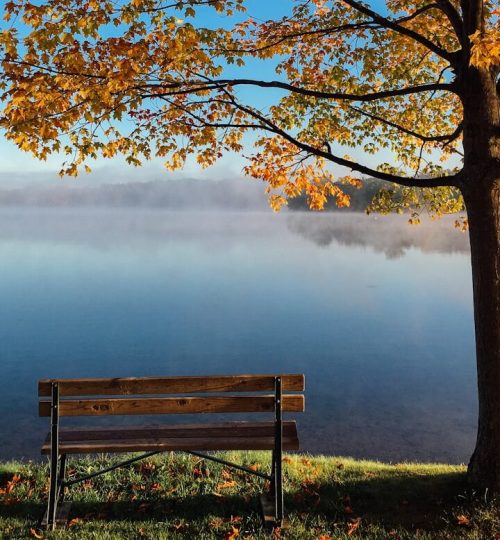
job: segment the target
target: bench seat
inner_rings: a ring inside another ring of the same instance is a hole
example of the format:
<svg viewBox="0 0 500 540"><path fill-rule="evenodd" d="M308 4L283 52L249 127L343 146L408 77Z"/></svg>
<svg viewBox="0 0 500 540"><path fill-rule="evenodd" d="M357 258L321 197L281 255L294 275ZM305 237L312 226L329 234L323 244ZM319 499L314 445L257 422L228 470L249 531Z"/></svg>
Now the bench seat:
<svg viewBox="0 0 500 540"><path fill-rule="evenodd" d="M125 426L90 428L65 428L59 430L59 451L63 454L125 452L164 450L198 450L202 451L219 450L273 450L275 446L275 422L270 421L254 422L233 422L194 424L143 426ZM299 450L299 443L296 422L292 420L283 421L283 431L282 448L286 450ZM50 432L41 448L42 454L50 454Z"/></svg>

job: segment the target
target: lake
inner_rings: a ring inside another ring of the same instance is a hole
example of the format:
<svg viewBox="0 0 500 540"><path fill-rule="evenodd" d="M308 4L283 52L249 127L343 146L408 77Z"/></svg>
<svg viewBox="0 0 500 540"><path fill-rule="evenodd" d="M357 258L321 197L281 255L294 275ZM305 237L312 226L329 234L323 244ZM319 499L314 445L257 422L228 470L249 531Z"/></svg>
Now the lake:
<svg viewBox="0 0 500 540"><path fill-rule="evenodd" d="M40 444L48 428L48 420L37 418L36 382L39 378L237 373L304 372L306 376L306 412L298 417L303 451L396 461L409 460L467 462L474 445L477 416L475 361L470 267L467 235L454 230L451 219L410 227L403 216L378 217L344 213L198 212L137 209L28 209L4 208L0 210L0 326L1 458L38 456Z"/></svg>

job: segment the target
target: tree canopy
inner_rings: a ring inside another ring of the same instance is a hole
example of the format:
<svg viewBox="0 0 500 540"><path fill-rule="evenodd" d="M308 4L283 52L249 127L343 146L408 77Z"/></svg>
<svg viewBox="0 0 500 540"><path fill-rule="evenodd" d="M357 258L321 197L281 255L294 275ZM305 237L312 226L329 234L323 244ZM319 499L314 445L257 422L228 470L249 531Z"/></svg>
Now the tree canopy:
<svg viewBox="0 0 500 540"><path fill-rule="evenodd" d="M242 0L191 0L181 1L137 0L110 2L91 0L51 0L42 3L14 0L5 3L4 29L1 34L3 77L0 87L5 105L1 121L8 138L41 159L57 151L67 155L61 173L73 175L92 158L124 155L130 164L137 165L153 157L163 158L170 169L180 168L192 153L203 167L213 164L225 151L244 152L243 133L258 132L254 152L249 156L244 172L269 183L271 205L277 210L287 199L306 193L311 207L320 210L330 196L341 206L349 205L349 198L334 180L330 162L362 174L388 180L407 188L397 196L399 206L426 206L435 213L459 210L463 202L452 193L457 183L456 171L449 172L448 158L459 167L462 130L462 105L453 76L461 59L457 52L466 45L472 45L471 61L497 67L500 55L498 8L485 1L485 26L473 34L468 44L460 22L459 5L455 0L389 0L380 14L358 0L292 2L292 9L281 18L261 22L248 15L234 17L246 8ZM241 99L239 89L252 86L260 92L275 88L274 101L263 106ZM208 9L220 12L231 23L223 28L203 26ZM268 79L255 78L255 60L273 61L275 76ZM416 198L414 187L445 186ZM366 159L359 162L348 156L350 148L362 149ZM378 209L392 208L390 193L378 199ZM372 166L382 148L385 159ZM346 173L344 180L356 184L355 178Z"/></svg>

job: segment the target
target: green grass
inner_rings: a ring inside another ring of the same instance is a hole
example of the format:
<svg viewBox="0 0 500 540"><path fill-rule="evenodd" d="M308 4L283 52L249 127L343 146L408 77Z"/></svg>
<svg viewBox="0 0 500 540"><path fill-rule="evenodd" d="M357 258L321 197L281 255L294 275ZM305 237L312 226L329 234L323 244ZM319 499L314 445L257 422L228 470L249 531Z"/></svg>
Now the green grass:
<svg viewBox="0 0 500 540"><path fill-rule="evenodd" d="M37 528L37 522L43 512L47 487L47 464L13 462L0 464L0 538L11 539L35 538L64 539L225 539L238 534L238 540L272 538L307 539L330 538L336 540L355 538L374 540L395 540L461 539L500 540L500 500L475 492L467 485L464 467L434 464L387 464L336 457L318 457L292 455L285 458L285 502L290 527L273 533L262 529L257 496L263 491L265 482L211 462L203 462L189 455L169 453L102 476L71 488L67 498L73 502L68 529L48 533ZM224 458L265 470L269 463L269 455L261 452L225 452ZM116 457L99 457L69 462L70 475L89 473L114 461Z"/></svg>

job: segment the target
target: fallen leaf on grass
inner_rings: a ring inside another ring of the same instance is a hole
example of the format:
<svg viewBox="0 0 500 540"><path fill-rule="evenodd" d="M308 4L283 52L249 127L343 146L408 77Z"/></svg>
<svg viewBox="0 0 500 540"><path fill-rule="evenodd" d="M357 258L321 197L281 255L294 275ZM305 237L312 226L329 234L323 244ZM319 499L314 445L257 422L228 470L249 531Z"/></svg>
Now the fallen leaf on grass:
<svg viewBox="0 0 500 540"><path fill-rule="evenodd" d="M217 517L213 518L210 522L211 527L216 529L228 523L234 524L239 523L242 521L242 517L238 516L232 516L229 518L225 518Z"/></svg>
<svg viewBox="0 0 500 540"><path fill-rule="evenodd" d="M211 520L210 523L209 522L211 528L216 529L221 527L225 523L224 519L220 518L221 517L216 517Z"/></svg>
<svg viewBox="0 0 500 540"><path fill-rule="evenodd" d="M156 464L149 462L143 462L139 467L139 471L141 474L146 476L151 474L156 468Z"/></svg>
<svg viewBox="0 0 500 540"><path fill-rule="evenodd" d="M228 481L217 485L217 489L228 489L237 486L237 482L235 481Z"/></svg>
<svg viewBox="0 0 500 540"><path fill-rule="evenodd" d="M458 515L457 518L457 524L460 526L466 526L470 525L470 518L464 515Z"/></svg>
<svg viewBox="0 0 500 540"><path fill-rule="evenodd" d="M361 518L356 518L358 519L351 520L351 521L348 525L348 529L347 534L350 536L358 529L361 522Z"/></svg>
<svg viewBox="0 0 500 540"><path fill-rule="evenodd" d="M332 540L332 538L328 535L323 535L319 536L317 540Z"/></svg>
<svg viewBox="0 0 500 540"><path fill-rule="evenodd" d="M274 529L273 527L273 538L279 538L281 534L281 529L279 527L275 527Z"/></svg>
<svg viewBox="0 0 500 540"><path fill-rule="evenodd" d="M232 530L227 533L225 540L233 540L239 536L239 529L235 527L232 527Z"/></svg>
<svg viewBox="0 0 500 540"><path fill-rule="evenodd" d="M180 530L188 527L188 526L187 522L183 520L180 520L173 524L173 525L176 530Z"/></svg>
<svg viewBox="0 0 500 540"><path fill-rule="evenodd" d="M38 539L42 539L43 538L43 534L38 533L35 528L31 528L29 531L31 536Z"/></svg>
<svg viewBox="0 0 500 540"><path fill-rule="evenodd" d="M21 481L21 476L18 474L14 474L10 481L8 481L6 487L3 491L5 493L10 494L18 483Z"/></svg>
<svg viewBox="0 0 500 540"><path fill-rule="evenodd" d="M70 520L67 525L68 527L69 528L79 524L82 523L83 520L80 518L74 518Z"/></svg>
<svg viewBox="0 0 500 540"><path fill-rule="evenodd" d="M257 471L261 468L261 464L257 463L253 464L252 463L249 467L249 469L253 471Z"/></svg>
<svg viewBox="0 0 500 540"><path fill-rule="evenodd" d="M285 463L289 464L292 463L292 459L290 457L286 456L282 458L282 462Z"/></svg>

